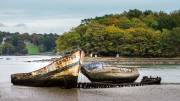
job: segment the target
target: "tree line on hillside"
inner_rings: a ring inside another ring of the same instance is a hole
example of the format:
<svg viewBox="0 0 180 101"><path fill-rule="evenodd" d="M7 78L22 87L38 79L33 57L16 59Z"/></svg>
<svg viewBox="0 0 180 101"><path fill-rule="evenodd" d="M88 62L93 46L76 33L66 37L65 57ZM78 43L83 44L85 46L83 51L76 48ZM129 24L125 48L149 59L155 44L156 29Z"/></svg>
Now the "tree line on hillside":
<svg viewBox="0 0 180 101"><path fill-rule="evenodd" d="M121 56L147 57L169 57L180 56L180 10L174 11L170 13L166 13L162 11L158 12L154 12L150 10L142 11L137 9L126 11L120 14L115 14L105 15L101 17L97 17L83 20L80 25L61 35L59 37L56 42L56 47L58 51L72 50L73 49L80 48L84 50L88 54L92 54L90 53L96 54L100 56L115 56L117 53Z"/></svg>
<svg viewBox="0 0 180 101"><path fill-rule="evenodd" d="M6 32L0 31L0 55L19 55L28 54L28 51L27 46L30 44L32 44L38 48L40 52L46 52L53 51L55 47L55 40L57 39L58 35L56 34L51 34L53 33L47 34L37 34L35 33L31 34L25 33L21 34L17 32L15 33Z"/></svg>

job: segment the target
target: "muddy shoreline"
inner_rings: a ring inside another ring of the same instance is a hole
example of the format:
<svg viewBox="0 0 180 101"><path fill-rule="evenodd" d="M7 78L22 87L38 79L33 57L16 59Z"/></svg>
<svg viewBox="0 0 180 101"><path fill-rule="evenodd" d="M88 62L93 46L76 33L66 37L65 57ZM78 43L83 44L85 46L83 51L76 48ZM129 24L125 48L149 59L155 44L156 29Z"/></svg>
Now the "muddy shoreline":
<svg viewBox="0 0 180 101"><path fill-rule="evenodd" d="M36 87L18 86L12 85L10 81L10 75L14 73L19 73L32 71L44 66L45 65L49 63L43 62L25 62L23 61L34 60L38 60L48 58L44 56L42 57L20 57L16 56L18 57L10 57L9 56L10 60L7 60L3 59L0 63L0 101L179 101L180 97L179 95L180 93L180 84L179 86L180 80L180 74L179 76L180 70L180 65L171 65L151 66L148 68L139 68L140 75L143 75L138 79L140 80L142 76L147 75L151 75L160 76L164 79L162 79L162 84L160 85L153 85L134 87L111 88L99 89L62 89L58 87ZM87 81L87 78L86 78L82 75L79 76L79 81ZM91 58L89 59L91 59L95 61L95 59ZM87 59L86 57L85 62Z"/></svg>
<svg viewBox="0 0 180 101"><path fill-rule="evenodd" d="M179 101L180 97L179 95L180 91L180 85L156 85L137 87L130 87L116 88L96 89L63 89L56 87L48 87L50 88L44 87L34 87L18 86L14 86L8 83L1 83L0 89L0 101L120 101L118 100L125 101Z"/></svg>

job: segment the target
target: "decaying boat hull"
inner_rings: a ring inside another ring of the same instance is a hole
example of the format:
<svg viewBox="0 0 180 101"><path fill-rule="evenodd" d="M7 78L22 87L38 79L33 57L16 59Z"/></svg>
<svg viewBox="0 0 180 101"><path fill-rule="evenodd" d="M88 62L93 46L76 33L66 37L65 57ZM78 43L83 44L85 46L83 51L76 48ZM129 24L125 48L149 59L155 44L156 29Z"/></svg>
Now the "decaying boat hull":
<svg viewBox="0 0 180 101"><path fill-rule="evenodd" d="M88 78L90 80L93 82L102 82L117 83L131 83L135 81L139 76L140 75L129 76L125 77L117 76L108 75L105 73L100 74L94 73L95 74L88 73L90 74L86 74L89 75Z"/></svg>
<svg viewBox="0 0 180 101"><path fill-rule="evenodd" d="M97 78L90 77L89 79L93 82L101 82L114 83L132 83L138 78L136 77L129 77L125 78L119 77L113 78L105 77L101 79Z"/></svg>
<svg viewBox="0 0 180 101"><path fill-rule="evenodd" d="M16 85L32 86L37 87L62 87L68 88L75 87L77 83L77 76L67 75L62 76L58 78L42 78L30 77L32 76L28 77L24 76L28 74L22 73L24 74L15 74L10 77L12 77L12 81L11 82ZM18 77L20 78L17 78Z"/></svg>
<svg viewBox="0 0 180 101"><path fill-rule="evenodd" d="M160 84L161 82L161 77L153 77L149 76L151 77L145 76L144 76L141 81L141 83L154 84Z"/></svg>
<svg viewBox="0 0 180 101"><path fill-rule="evenodd" d="M12 74L11 77L11 82L15 85L36 86L42 86L46 87L51 86L56 86L69 88L74 87L76 86L79 72L83 60L84 54L84 52L82 51L76 51L69 55L66 55L63 57L42 68L38 70L28 73L24 73Z"/></svg>
<svg viewBox="0 0 180 101"><path fill-rule="evenodd" d="M113 66L113 69L108 69L111 67L105 67L105 68L100 70L96 70L92 69L93 70L89 70L84 66L82 66L81 69L82 72L90 81L95 82L102 82L117 83L131 83L135 81L139 76L138 70L135 68L130 68L126 69L131 71L126 71L126 72L121 70L121 71L118 69L125 69L123 68L114 68ZM97 67L93 67L91 68L95 68Z"/></svg>

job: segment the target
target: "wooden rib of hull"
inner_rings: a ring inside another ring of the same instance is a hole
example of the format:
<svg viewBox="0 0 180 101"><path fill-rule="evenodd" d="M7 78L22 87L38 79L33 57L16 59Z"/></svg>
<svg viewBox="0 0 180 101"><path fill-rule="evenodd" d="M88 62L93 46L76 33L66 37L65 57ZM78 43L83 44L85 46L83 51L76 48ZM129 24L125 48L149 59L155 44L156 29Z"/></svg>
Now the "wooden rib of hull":
<svg viewBox="0 0 180 101"><path fill-rule="evenodd" d="M44 67L38 70L28 73L24 73L12 74L11 77L11 82L15 85L35 86L51 86L68 87L72 87L76 86L77 82L77 80L78 76L82 61L83 61L84 53L83 51L77 51L75 52L71 53L73 54L66 55L59 59Z"/></svg>
<svg viewBox="0 0 180 101"><path fill-rule="evenodd" d="M85 68L87 67L82 66L81 69L82 73L90 80L93 82L102 82L117 83L131 83L135 81L139 76L138 70L135 68L123 68L115 67L111 67L107 66L109 67L104 66L104 68L100 70L89 70ZM123 69L126 69L130 71L123 71Z"/></svg>

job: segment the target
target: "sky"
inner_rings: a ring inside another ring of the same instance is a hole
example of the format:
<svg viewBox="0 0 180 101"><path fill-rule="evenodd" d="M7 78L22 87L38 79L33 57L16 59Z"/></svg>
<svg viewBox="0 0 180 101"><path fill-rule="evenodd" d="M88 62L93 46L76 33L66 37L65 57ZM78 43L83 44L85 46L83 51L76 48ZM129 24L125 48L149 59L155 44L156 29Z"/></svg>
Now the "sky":
<svg viewBox="0 0 180 101"><path fill-rule="evenodd" d="M61 34L70 30L70 29L79 25L82 19L94 17L98 16L102 16L106 14L111 14L120 13L124 11L128 11L130 9L150 10L157 11L164 11L169 13L169 12L180 9L180 0L0 0L0 31L17 32L26 33L24 32L33 33L54 33Z"/></svg>

